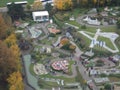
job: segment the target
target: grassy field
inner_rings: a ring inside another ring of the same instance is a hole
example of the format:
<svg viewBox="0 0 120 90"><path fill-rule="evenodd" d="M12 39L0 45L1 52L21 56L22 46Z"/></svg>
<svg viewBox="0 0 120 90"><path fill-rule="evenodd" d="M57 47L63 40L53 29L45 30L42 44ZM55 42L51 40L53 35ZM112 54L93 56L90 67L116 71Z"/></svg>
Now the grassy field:
<svg viewBox="0 0 120 90"><path fill-rule="evenodd" d="M26 1L24 0L0 0L0 7L5 7L6 5L6 3L11 2L22 1ZM25 0L28 1L29 3L33 3L34 0Z"/></svg>
<svg viewBox="0 0 120 90"><path fill-rule="evenodd" d="M112 43L110 39L103 37L99 36L98 39L98 41L105 41L107 46L112 49L115 50L115 48Z"/></svg>

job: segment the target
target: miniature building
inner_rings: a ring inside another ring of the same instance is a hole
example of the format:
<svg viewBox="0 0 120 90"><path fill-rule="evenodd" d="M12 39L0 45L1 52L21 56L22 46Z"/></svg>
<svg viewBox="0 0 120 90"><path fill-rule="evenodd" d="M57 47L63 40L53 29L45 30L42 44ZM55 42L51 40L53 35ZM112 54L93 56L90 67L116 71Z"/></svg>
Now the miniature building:
<svg viewBox="0 0 120 90"><path fill-rule="evenodd" d="M94 25L100 25L100 23L97 19L93 20L88 16L87 15L85 19L82 20L85 21L89 24Z"/></svg>
<svg viewBox="0 0 120 90"><path fill-rule="evenodd" d="M49 21L49 15L48 11L35 11L37 12L32 12L33 20L38 22Z"/></svg>

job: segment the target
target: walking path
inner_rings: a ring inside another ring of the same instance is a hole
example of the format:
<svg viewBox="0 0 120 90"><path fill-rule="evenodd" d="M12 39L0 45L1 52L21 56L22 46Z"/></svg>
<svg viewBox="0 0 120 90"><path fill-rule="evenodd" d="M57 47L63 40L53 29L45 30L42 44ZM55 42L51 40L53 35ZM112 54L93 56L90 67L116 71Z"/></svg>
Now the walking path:
<svg viewBox="0 0 120 90"><path fill-rule="evenodd" d="M35 90L40 90L40 87L38 85L38 78L36 78L32 75L31 74L29 70L31 62L31 56L30 55L26 55L24 56L23 57L23 58L25 69L26 74L27 78L27 80L28 84L32 86Z"/></svg>
<svg viewBox="0 0 120 90"><path fill-rule="evenodd" d="M75 57L73 58L77 61L77 65L79 68L78 67L80 74L81 72L81 74L83 78L86 82L91 80L93 79L89 77L87 73L85 73L86 71L86 69L79 60L79 59L80 58L76 57L78 52L76 54L75 52ZM93 86L93 90L99 90L95 84L96 83L92 82ZM76 50L79 51L81 50ZM80 51L79 53L81 53Z"/></svg>

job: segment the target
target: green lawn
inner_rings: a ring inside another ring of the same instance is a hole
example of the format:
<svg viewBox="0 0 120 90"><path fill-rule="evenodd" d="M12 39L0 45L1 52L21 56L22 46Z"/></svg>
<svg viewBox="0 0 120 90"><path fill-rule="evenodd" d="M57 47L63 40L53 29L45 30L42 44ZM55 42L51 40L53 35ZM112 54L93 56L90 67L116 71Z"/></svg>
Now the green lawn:
<svg viewBox="0 0 120 90"><path fill-rule="evenodd" d="M61 76L53 76L49 74L45 74L47 75L40 75L41 78L52 78L57 79L61 79L65 81L65 83L72 83L76 82L75 78L68 78Z"/></svg>
<svg viewBox="0 0 120 90"><path fill-rule="evenodd" d="M22 1L26 1L24 0L0 0L0 7L5 7L6 5L6 3L11 2ZM29 3L33 3L34 0L25 0L28 1Z"/></svg>
<svg viewBox="0 0 120 90"><path fill-rule="evenodd" d="M99 41L105 41L106 42L106 46L107 46L112 49L115 50L115 48L112 43L110 39L104 37L100 37L99 35L98 40Z"/></svg>
<svg viewBox="0 0 120 90"><path fill-rule="evenodd" d="M103 31L101 32L116 32L117 29L116 26L110 26L106 27L103 27L99 28Z"/></svg>
<svg viewBox="0 0 120 90"><path fill-rule="evenodd" d="M89 46L91 42L92 41L85 36L80 33L79 32L80 37L84 40L85 44L85 45L89 47Z"/></svg>
<svg viewBox="0 0 120 90"><path fill-rule="evenodd" d="M96 27L92 27L86 26L86 29L82 29L81 26L83 25L81 25L75 21L68 21L64 23L70 23L68 24L74 25L80 28L78 29L80 30L84 31L82 30L87 31L93 33L95 33L97 29Z"/></svg>

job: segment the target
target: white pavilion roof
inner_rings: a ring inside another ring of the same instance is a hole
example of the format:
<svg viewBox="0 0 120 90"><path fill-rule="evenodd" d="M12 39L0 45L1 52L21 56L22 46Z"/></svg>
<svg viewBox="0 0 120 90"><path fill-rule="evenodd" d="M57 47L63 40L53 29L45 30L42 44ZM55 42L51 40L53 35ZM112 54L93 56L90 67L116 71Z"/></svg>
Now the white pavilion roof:
<svg viewBox="0 0 120 90"><path fill-rule="evenodd" d="M37 12L32 12L33 16L48 16L48 14L49 16L48 11L35 11Z"/></svg>

